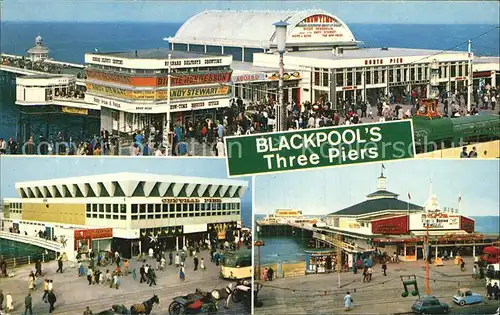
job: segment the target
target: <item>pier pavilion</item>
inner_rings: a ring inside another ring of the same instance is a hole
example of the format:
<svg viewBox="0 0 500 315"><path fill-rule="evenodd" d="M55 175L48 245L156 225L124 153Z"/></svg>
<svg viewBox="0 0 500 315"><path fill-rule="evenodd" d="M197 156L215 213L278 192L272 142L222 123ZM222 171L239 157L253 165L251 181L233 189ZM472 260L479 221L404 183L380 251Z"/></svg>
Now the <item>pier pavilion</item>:
<svg viewBox="0 0 500 315"><path fill-rule="evenodd" d="M233 240L238 237L241 226L241 200L247 188L247 182L234 180L187 177L153 174L117 173L16 183L19 198L4 199L3 217L0 225L5 232L16 231L24 235L35 237L42 231L50 239L64 240L66 256L72 261L83 245L91 250L119 250L123 257L130 257L142 252L147 252L150 247L179 248L189 246L189 242L216 238L220 240Z"/></svg>

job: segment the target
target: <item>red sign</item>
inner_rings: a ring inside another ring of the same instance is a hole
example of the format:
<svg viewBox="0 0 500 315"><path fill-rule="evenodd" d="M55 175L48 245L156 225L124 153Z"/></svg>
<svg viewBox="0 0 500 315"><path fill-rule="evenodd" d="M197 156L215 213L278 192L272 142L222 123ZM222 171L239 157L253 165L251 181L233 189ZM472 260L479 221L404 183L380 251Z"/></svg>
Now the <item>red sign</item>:
<svg viewBox="0 0 500 315"><path fill-rule="evenodd" d="M346 86L341 89L345 90L353 90L357 89L357 86Z"/></svg>
<svg viewBox="0 0 500 315"><path fill-rule="evenodd" d="M379 65L383 64L383 59L368 59L370 60L365 60L365 65Z"/></svg>
<svg viewBox="0 0 500 315"><path fill-rule="evenodd" d="M74 239L76 240L89 239L99 239L112 238L113 236L113 229L111 228L103 228L101 229L95 229L79 230L75 230L74 233Z"/></svg>
<svg viewBox="0 0 500 315"><path fill-rule="evenodd" d="M390 60L390 64L399 64L403 63L403 58L391 58Z"/></svg>
<svg viewBox="0 0 500 315"><path fill-rule="evenodd" d="M466 79L466 77L456 77L456 81L462 81Z"/></svg>
<svg viewBox="0 0 500 315"><path fill-rule="evenodd" d="M378 220L371 221L372 229L372 234L380 234L391 235L404 234L409 231L409 220L408 216L399 216L401 217L396 217Z"/></svg>
<svg viewBox="0 0 500 315"><path fill-rule="evenodd" d="M491 75L495 72L491 71L492 72L488 71L482 71L480 72L474 72L473 75L474 78L479 77L491 77Z"/></svg>
<svg viewBox="0 0 500 315"><path fill-rule="evenodd" d="M201 74L177 75L171 75L171 86L195 85L200 84L222 83L226 83L230 81L231 77L231 71L225 72L217 72ZM167 76L163 77L159 77L157 80L157 87L164 87L168 86L168 77Z"/></svg>
<svg viewBox="0 0 500 315"><path fill-rule="evenodd" d="M474 232L475 224L474 220L468 218L463 216L460 216L460 230L463 230L469 233L473 233Z"/></svg>

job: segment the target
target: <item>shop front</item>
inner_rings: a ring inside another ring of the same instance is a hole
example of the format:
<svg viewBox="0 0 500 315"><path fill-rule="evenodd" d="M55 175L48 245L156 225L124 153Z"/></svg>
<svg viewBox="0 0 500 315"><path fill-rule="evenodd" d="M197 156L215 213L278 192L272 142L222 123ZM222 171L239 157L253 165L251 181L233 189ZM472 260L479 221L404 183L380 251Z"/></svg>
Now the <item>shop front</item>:
<svg viewBox="0 0 500 315"><path fill-rule="evenodd" d="M79 257L84 257L88 256L91 251L98 253L103 252L108 252L112 249L113 229L111 228L100 228L98 229L78 229L73 231L74 245L74 250Z"/></svg>
<svg viewBox="0 0 500 315"><path fill-rule="evenodd" d="M316 250L312 251L305 251L306 274L320 274L332 272L335 270L336 254L335 250Z"/></svg>

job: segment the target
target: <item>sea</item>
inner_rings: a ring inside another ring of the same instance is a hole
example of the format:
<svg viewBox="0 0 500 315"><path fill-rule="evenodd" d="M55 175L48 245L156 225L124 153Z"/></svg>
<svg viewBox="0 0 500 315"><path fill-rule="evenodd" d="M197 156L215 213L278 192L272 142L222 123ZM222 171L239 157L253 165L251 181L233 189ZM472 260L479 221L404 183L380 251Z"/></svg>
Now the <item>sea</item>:
<svg viewBox="0 0 500 315"><path fill-rule="evenodd" d="M305 256L304 252L308 247L308 240L293 238L295 237L263 237L258 239L263 241L265 245L261 247L261 264L270 264L279 262L290 263L301 262L305 260ZM472 216L471 218L475 220L475 228L477 233L494 234L500 234L500 221L498 216ZM255 214L255 221L259 220L265 217L265 215ZM317 218L322 217L319 215L317 216L310 216Z"/></svg>
<svg viewBox="0 0 500 315"><path fill-rule="evenodd" d="M122 22L116 23L92 22L0 22L0 52L21 55L26 55L26 50L35 45L35 37L39 34L43 37L44 43L50 50L50 57L55 60L83 64L85 54L96 50L104 52L168 47L168 43L163 38L175 35L182 23L166 23ZM348 24L356 39L362 41L362 47L400 47L445 50L467 50L467 40L474 38L493 29L497 25L463 25L459 24L445 25L387 24ZM19 118L19 109L14 103L15 98L13 86L4 85L0 87L0 137L15 137ZM499 31L494 31L473 40L473 50L476 55L499 56ZM232 24L228 20L228 28ZM62 117L60 123L65 123Z"/></svg>

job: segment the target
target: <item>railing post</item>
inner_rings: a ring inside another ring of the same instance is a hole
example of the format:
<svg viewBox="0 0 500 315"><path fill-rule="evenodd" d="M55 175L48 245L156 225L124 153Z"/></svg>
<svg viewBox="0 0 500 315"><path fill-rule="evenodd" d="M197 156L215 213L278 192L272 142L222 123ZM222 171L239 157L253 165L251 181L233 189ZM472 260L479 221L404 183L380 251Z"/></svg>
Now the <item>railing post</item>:
<svg viewBox="0 0 500 315"><path fill-rule="evenodd" d="M17 259L13 258L13 266L16 267L16 260Z"/></svg>
<svg viewBox="0 0 500 315"><path fill-rule="evenodd" d="M42 253L42 262L45 263L44 257L44 253Z"/></svg>
<svg viewBox="0 0 500 315"><path fill-rule="evenodd" d="M31 262L30 260L30 256L28 256L28 264L32 263Z"/></svg>

